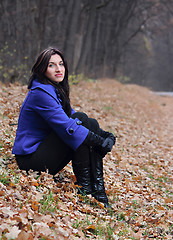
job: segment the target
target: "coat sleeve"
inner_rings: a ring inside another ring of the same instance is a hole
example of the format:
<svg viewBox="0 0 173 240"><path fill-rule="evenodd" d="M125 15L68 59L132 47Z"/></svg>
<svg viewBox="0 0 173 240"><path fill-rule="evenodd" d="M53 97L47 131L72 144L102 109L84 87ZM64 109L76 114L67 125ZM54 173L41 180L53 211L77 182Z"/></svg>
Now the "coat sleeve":
<svg viewBox="0 0 173 240"><path fill-rule="evenodd" d="M54 98L46 92L41 89L36 89L31 93L32 95L32 102L33 110L37 112L47 123L56 134L69 146L74 150L76 150L83 142L88 134L89 130L83 126L82 126L80 121L76 118L76 119L69 118L64 111L61 104L58 100Z"/></svg>

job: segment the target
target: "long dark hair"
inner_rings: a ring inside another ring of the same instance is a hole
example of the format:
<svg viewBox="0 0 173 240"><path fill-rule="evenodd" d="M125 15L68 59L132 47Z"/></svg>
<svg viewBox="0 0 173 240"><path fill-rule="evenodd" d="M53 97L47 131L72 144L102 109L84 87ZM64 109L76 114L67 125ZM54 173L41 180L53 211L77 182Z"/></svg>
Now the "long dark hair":
<svg viewBox="0 0 173 240"><path fill-rule="evenodd" d="M41 52L32 68L32 74L29 80L28 87L28 89L30 89L32 85L33 80L36 79L42 83L47 84L47 83L51 84L55 87L57 91L57 95L60 97L63 109L69 117L71 114L71 110L69 92L70 92L68 78L68 68L66 60L65 60L63 55L60 50L57 49L52 47L49 47ZM61 57L64 64L65 70L65 75L63 81L59 83L54 82L46 77L45 74L46 71L49 63L49 61L52 55L54 55L57 54Z"/></svg>

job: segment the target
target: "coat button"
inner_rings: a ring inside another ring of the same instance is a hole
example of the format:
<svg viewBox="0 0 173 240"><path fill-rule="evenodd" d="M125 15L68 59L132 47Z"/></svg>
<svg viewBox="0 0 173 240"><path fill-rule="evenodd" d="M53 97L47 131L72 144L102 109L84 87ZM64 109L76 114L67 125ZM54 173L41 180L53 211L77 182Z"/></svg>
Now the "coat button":
<svg viewBox="0 0 173 240"><path fill-rule="evenodd" d="M76 123L77 125L81 125L83 123L81 121L77 121Z"/></svg>
<svg viewBox="0 0 173 240"><path fill-rule="evenodd" d="M71 134L74 132L73 128L70 128L69 131L70 135Z"/></svg>

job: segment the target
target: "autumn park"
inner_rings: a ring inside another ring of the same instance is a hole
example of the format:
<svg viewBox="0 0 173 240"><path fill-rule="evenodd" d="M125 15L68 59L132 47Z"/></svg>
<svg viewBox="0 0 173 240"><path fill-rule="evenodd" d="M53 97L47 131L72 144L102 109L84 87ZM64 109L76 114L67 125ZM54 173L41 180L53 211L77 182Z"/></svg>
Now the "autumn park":
<svg viewBox="0 0 173 240"><path fill-rule="evenodd" d="M1 127L0 138L0 240L7 240L68 240L86 239L107 240L116 240L131 239L135 240L156 239L173 239L173 99L172 69L173 51L172 30L173 18L172 14L173 1L155 0L138 1L100 0L88 1L84 0L60 1L51 0L35 1L31 0L19 1L2 0L0 4L0 25L2 32L0 39L0 123ZM102 202L98 201L90 194L79 194L76 179L71 161L60 171L55 176L46 171L39 172L32 169L28 172L20 169L12 153L21 107L28 93L27 83L31 74L30 70L36 57L43 48L54 45L58 46L65 54L69 67L69 81L71 106L77 112L84 112L91 118L97 119L101 128L116 135L116 142L111 151L107 153L103 159L103 174L105 185L105 190L111 207L107 208ZM55 32L57 23L57 35Z"/></svg>

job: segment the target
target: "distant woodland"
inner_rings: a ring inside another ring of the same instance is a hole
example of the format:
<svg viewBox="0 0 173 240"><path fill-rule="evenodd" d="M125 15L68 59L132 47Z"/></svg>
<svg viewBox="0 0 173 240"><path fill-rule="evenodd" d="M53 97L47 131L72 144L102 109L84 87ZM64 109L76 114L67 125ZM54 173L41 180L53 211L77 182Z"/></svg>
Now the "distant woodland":
<svg viewBox="0 0 173 240"><path fill-rule="evenodd" d="M173 91L173 69L172 65L173 61L173 0L84 0L0 0L0 7L0 81L5 83L18 81L24 83L26 83L30 74L30 69L38 53L45 48L49 46L53 46L57 47L64 53L69 65L70 74L82 74L87 77L95 79L102 78L114 78L126 83L134 83L148 87L154 90L163 91Z"/></svg>

